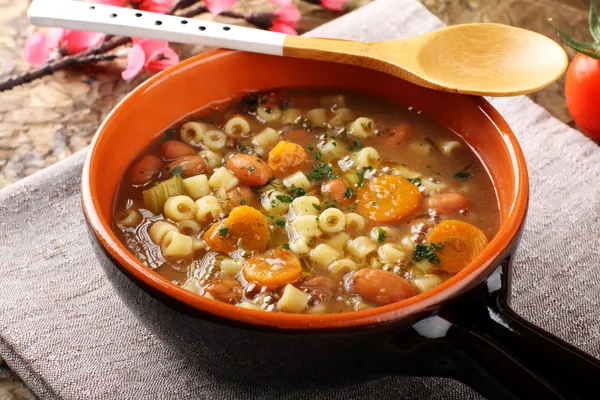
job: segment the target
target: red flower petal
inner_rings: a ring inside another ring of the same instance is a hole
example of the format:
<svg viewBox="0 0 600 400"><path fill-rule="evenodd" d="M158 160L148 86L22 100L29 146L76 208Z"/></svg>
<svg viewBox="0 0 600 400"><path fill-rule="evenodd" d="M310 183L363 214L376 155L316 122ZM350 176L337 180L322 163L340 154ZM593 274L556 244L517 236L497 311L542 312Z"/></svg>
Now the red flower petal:
<svg viewBox="0 0 600 400"><path fill-rule="evenodd" d="M204 2L207 8L213 15L217 15L224 11L230 10L233 5L238 1L236 0L205 0Z"/></svg>
<svg viewBox="0 0 600 400"><path fill-rule="evenodd" d="M64 48L67 54L75 54L100 44L105 39L105 34L101 33L75 30L66 30L61 42L61 47Z"/></svg>
<svg viewBox="0 0 600 400"><path fill-rule="evenodd" d="M158 50L147 58L144 68L153 74L161 71L179 62L179 56L172 49L168 47L163 48Z"/></svg>
<svg viewBox="0 0 600 400"><path fill-rule="evenodd" d="M87 2L99 4L111 5L112 6L125 7L127 4L127 0L87 0Z"/></svg>
<svg viewBox="0 0 600 400"><path fill-rule="evenodd" d="M137 8L144 11L159 13L166 13L173 5L173 0L142 0L137 7Z"/></svg>
<svg viewBox="0 0 600 400"><path fill-rule="evenodd" d="M298 35L297 31L293 28L288 25L284 24L285 23L275 22L268 30L270 31L283 33L291 35Z"/></svg>
<svg viewBox="0 0 600 400"><path fill-rule="evenodd" d="M127 59L127 67L122 73L122 77L124 80L128 80L138 75L143 68L146 62L146 58L142 47L136 44L130 50Z"/></svg>
<svg viewBox="0 0 600 400"><path fill-rule="evenodd" d="M344 7L345 0L321 0L321 5L325 8L336 11L343 11Z"/></svg>
<svg viewBox="0 0 600 400"><path fill-rule="evenodd" d="M27 62L33 67L37 67L45 63L49 58L51 53L51 49L48 44L48 40L47 36L42 33L34 32L27 40L24 47L24 57Z"/></svg>
<svg viewBox="0 0 600 400"><path fill-rule="evenodd" d="M273 21L274 24L281 23L288 25L295 29L297 23L301 18L301 14L299 10L293 5L277 8L273 13L279 17Z"/></svg>

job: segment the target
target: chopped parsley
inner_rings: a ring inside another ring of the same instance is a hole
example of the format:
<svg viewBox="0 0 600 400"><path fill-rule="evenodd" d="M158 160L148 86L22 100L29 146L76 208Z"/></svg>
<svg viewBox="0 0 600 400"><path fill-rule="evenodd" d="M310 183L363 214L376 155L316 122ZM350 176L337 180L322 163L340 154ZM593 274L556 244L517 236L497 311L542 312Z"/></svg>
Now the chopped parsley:
<svg viewBox="0 0 600 400"><path fill-rule="evenodd" d="M283 249L288 250L290 250L290 245L287 243L286 243L282 245Z"/></svg>
<svg viewBox="0 0 600 400"><path fill-rule="evenodd" d="M276 223L277 226L281 227L285 227L286 225L286 221L284 220L277 220Z"/></svg>
<svg viewBox="0 0 600 400"><path fill-rule="evenodd" d="M306 195L307 194L305 189L303 188L298 188L294 187L290 189L290 193L291 192L293 198L301 197Z"/></svg>
<svg viewBox="0 0 600 400"><path fill-rule="evenodd" d="M354 192L354 190L350 187L348 187L345 192L344 194L346 198L349 198L353 196Z"/></svg>
<svg viewBox="0 0 600 400"><path fill-rule="evenodd" d="M252 166L248 166L248 171L252 172L256 170L256 169L255 167L251 165Z"/></svg>
<svg viewBox="0 0 600 400"><path fill-rule="evenodd" d="M321 209L321 206L315 203L312 203L313 209L314 207L317 211L321 211L322 207Z"/></svg>
<svg viewBox="0 0 600 400"><path fill-rule="evenodd" d="M427 168L432 168L432 166L431 165L427 165Z"/></svg>
<svg viewBox="0 0 600 400"><path fill-rule="evenodd" d="M307 148L311 153L314 149L314 148L313 146L309 144L307 147Z"/></svg>
<svg viewBox="0 0 600 400"><path fill-rule="evenodd" d="M459 180L465 180L473 176L473 173L465 171L459 171L453 175L454 179Z"/></svg>
<svg viewBox="0 0 600 400"><path fill-rule="evenodd" d="M183 175L183 171L182 167L178 165L171 171L171 177L180 176L182 177Z"/></svg>
<svg viewBox="0 0 600 400"><path fill-rule="evenodd" d="M366 167L364 167L364 168L356 172L357 175L359 179L358 184L359 187L362 187L364 184L364 177L366 172L372 169L374 169L370 166Z"/></svg>
<svg viewBox="0 0 600 400"><path fill-rule="evenodd" d="M247 200L245 199L243 199L240 201L240 205L245 205L247 204Z"/></svg>
<svg viewBox="0 0 600 400"><path fill-rule="evenodd" d="M218 231L220 236L223 237L227 236L229 232L229 228L227 226L223 225Z"/></svg>
<svg viewBox="0 0 600 400"><path fill-rule="evenodd" d="M312 166L313 170L308 176L311 180L321 180L325 179L329 180L337 178L336 177L330 164L323 163L319 163Z"/></svg>
<svg viewBox="0 0 600 400"><path fill-rule="evenodd" d="M322 153L319 151L318 150L315 154L315 158L316 160L320 160L322 156Z"/></svg>
<svg viewBox="0 0 600 400"><path fill-rule="evenodd" d="M282 203L290 203L294 200L293 199L291 196L287 195L278 195L274 197Z"/></svg>
<svg viewBox="0 0 600 400"><path fill-rule="evenodd" d="M355 138L348 147L348 148L350 151L354 151L362 149L364 146L360 140L358 139L360 138Z"/></svg>
<svg viewBox="0 0 600 400"><path fill-rule="evenodd" d="M375 207L378 206L378 202L374 201L370 204Z"/></svg>
<svg viewBox="0 0 600 400"><path fill-rule="evenodd" d="M417 186L421 186L421 178L417 177L415 178L407 178L407 180Z"/></svg>
<svg viewBox="0 0 600 400"><path fill-rule="evenodd" d="M377 241L378 243L382 243L385 241L386 237L386 232L384 228L378 227L377 230Z"/></svg>
<svg viewBox="0 0 600 400"><path fill-rule="evenodd" d="M427 259L431 264L439 264L442 262L439 258L436 252L442 252L444 245L444 243L437 244L432 242L430 245L420 244L416 244L415 246L413 260L416 262Z"/></svg>

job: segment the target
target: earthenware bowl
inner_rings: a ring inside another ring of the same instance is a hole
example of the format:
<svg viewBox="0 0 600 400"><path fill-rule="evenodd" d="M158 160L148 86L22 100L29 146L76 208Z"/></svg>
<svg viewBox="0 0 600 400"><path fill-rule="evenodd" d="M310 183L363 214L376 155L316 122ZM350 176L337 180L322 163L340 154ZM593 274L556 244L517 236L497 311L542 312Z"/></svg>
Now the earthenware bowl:
<svg viewBox="0 0 600 400"><path fill-rule="evenodd" d="M584 398L600 374L598 361L520 318L508 306L512 259L525 218L528 199L528 179L524 157L513 133L495 109L482 98L433 91L385 74L357 67L329 63L220 50L193 57L147 80L122 101L101 125L91 145L84 167L82 179L83 207L99 261L116 290L131 310L149 329L200 367L231 379L282 385L319 383L338 384L368 380L387 375L447 376L463 381L489 398ZM196 295L179 287L145 267L119 241L110 226L116 190L127 167L156 137L174 122L212 102L229 98L247 90L262 90L279 87L336 88L377 95L418 110L463 138L483 161L496 188L502 221L498 233L477 259L453 277L434 289L395 304L353 313L318 315L271 313L241 308Z"/></svg>

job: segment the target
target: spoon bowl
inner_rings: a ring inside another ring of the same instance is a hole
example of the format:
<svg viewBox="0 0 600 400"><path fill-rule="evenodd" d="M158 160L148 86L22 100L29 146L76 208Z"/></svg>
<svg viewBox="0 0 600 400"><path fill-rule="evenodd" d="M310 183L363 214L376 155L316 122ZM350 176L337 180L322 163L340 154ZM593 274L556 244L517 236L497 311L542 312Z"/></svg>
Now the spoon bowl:
<svg viewBox="0 0 600 400"><path fill-rule="evenodd" d="M556 42L542 35L526 30L506 25L486 23L458 25L441 29L422 35L407 39L379 42L359 42L301 37L237 26L159 14L124 8L65 0L33 0L28 12L30 20L35 25L94 31L110 34L205 45L268 54L320 60L356 65L381 71L402 78L419 85L437 90L466 94L496 96L510 96L534 92L556 81L566 69L568 62L567 54Z"/></svg>

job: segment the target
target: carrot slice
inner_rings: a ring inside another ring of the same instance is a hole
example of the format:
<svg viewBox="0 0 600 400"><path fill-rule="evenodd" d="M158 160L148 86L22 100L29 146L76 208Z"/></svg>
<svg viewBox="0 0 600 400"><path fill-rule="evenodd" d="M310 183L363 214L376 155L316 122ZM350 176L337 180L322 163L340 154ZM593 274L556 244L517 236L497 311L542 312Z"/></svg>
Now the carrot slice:
<svg viewBox="0 0 600 400"><path fill-rule="evenodd" d="M212 225L205 233L203 237L210 249L214 251L228 253L242 247L243 249L257 251L264 251L269 240L269 230L267 222L264 216L257 210L249 206L243 206L235 207L227 218Z"/></svg>
<svg viewBox="0 0 600 400"><path fill-rule="evenodd" d="M261 285L274 286L281 286L299 279L302 274L302 269L300 261L294 254L289 251L281 249L274 249L262 254L249 258L245 263L242 270L246 280L250 282L256 282Z"/></svg>
<svg viewBox="0 0 600 400"><path fill-rule="evenodd" d="M302 169L306 163L307 158L307 154L303 147L294 143L286 141L280 141L270 152L268 162L275 175L279 177L282 177L298 171Z"/></svg>
<svg viewBox="0 0 600 400"><path fill-rule="evenodd" d="M429 241L443 246L442 250L437 252L440 262L439 267L446 271L454 273L458 272L475 259L478 254L488 245L488 239L484 232L478 228L468 223L457 220L444 220L431 231L428 236Z"/></svg>
<svg viewBox="0 0 600 400"><path fill-rule="evenodd" d="M385 175L373 179L364 186L358 190L357 196L358 200L358 205L357 209L359 213L375 221L383 222L400 220L409 215L418 208L421 198L421 194L417 186L399 176L389 175Z"/></svg>

